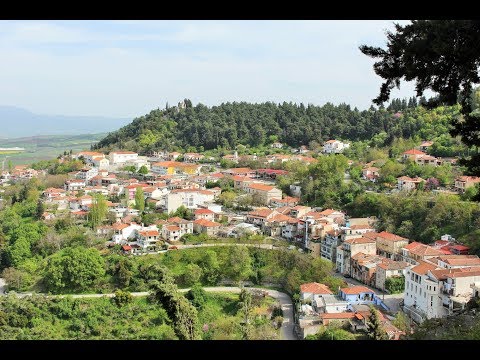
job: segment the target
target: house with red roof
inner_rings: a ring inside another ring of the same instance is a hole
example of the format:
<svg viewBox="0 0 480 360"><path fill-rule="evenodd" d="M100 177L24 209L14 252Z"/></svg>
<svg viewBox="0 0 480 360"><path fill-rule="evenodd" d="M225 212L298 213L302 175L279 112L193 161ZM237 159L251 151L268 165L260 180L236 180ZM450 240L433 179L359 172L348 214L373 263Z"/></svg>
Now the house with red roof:
<svg viewBox="0 0 480 360"><path fill-rule="evenodd" d="M347 301L351 304L370 304L374 302L375 295L374 291L364 286L353 286L340 289L339 294L340 298Z"/></svg>
<svg viewBox="0 0 480 360"><path fill-rule="evenodd" d="M479 261L469 257L458 258L459 255L449 255L454 257L444 256L443 261L438 261L439 264L449 262L451 266L459 260L467 267L455 267L443 268L434 263L436 259L429 259L428 262L422 261L417 265L408 270L405 278L404 311L409 315L417 322L421 322L426 319L435 318L440 318L455 314L464 310L467 304L472 297L478 297L480 285L480 266L472 266Z"/></svg>
<svg viewBox="0 0 480 360"><path fill-rule="evenodd" d="M313 301L321 295L325 295L329 294L332 295L333 293L326 285L315 282L311 282L313 283L307 283L300 285L300 297L302 301Z"/></svg>
<svg viewBox="0 0 480 360"><path fill-rule="evenodd" d="M367 180L372 182L376 182L380 175L379 174L380 169L376 167L371 166L363 169L362 170L362 176L364 180Z"/></svg>
<svg viewBox="0 0 480 360"><path fill-rule="evenodd" d="M210 221L214 221L215 216L215 212L212 211L212 210L205 208L198 208L200 209L196 209L194 213L195 219L195 220L202 219L208 220Z"/></svg>
<svg viewBox="0 0 480 360"><path fill-rule="evenodd" d="M272 206L276 208L285 207L293 207L297 205L298 205L300 198L296 197L285 196L284 198L278 198L271 199L270 204Z"/></svg>
<svg viewBox="0 0 480 360"><path fill-rule="evenodd" d="M397 178L397 189L401 191L409 191L414 190L419 188L420 183L425 183L425 180L419 177L409 178L411 177L406 176L402 176Z"/></svg>
<svg viewBox="0 0 480 360"><path fill-rule="evenodd" d="M351 258L358 253L362 252L362 253L370 255L376 255L376 240L365 237L365 233L364 236L357 238L352 238L344 241L341 245L337 247L336 267L339 272L343 274L351 275Z"/></svg>
<svg viewBox="0 0 480 360"><path fill-rule="evenodd" d="M180 240L181 236L183 235L180 227L176 225L164 225L161 230L162 232L162 238L166 240L166 241L170 243L173 242Z"/></svg>
<svg viewBox="0 0 480 360"><path fill-rule="evenodd" d="M219 231L221 227L221 224L216 222L203 219L199 219L194 221L193 226L195 232L198 233L203 233L208 235L209 236L216 236Z"/></svg>
<svg viewBox="0 0 480 360"><path fill-rule="evenodd" d="M385 285L386 280L393 277L398 277L405 276L408 269L412 267L410 263L403 261L396 261L389 259L384 258L381 263L377 264L375 278L375 287L384 291L386 290Z"/></svg>
<svg viewBox="0 0 480 360"><path fill-rule="evenodd" d="M148 228L144 228L136 232L137 236L136 235L137 244L145 251L154 251L159 250L159 246L161 245L160 233L154 224L153 226Z"/></svg>
<svg viewBox="0 0 480 360"><path fill-rule="evenodd" d="M455 179L454 189L461 193L465 192L465 190L476 185L476 184L480 183L480 177L474 176L460 176Z"/></svg>
<svg viewBox="0 0 480 360"><path fill-rule="evenodd" d="M403 160L412 159L410 160L416 161L416 159L420 156L426 155L425 153L419 150L415 149L411 149L402 153L402 156Z"/></svg>
<svg viewBox="0 0 480 360"><path fill-rule="evenodd" d="M413 242L404 246L402 249L402 254L403 260L412 264L416 264L421 260L426 260L433 257L440 256L444 255L444 252L431 246L421 243L417 242Z"/></svg>

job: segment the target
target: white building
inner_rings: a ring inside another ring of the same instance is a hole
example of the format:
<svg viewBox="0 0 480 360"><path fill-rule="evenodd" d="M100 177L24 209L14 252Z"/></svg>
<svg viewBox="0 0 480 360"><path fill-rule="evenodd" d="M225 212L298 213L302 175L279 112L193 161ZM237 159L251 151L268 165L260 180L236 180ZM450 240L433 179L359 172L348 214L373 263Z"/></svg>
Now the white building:
<svg viewBox="0 0 480 360"><path fill-rule="evenodd" d="M106 169L109 167L110 163L110 162L102 153L102 156L93 156L92 159L92 165L100 169Z"/></svg>
<svg viewBox="0 0 480 360"><path fill-rule="evenodd" d="M176 211L179 207L183 205L190 209L194 209L205 205L205 203L210 203L214 201L214 193L210 191L206 190L188 189L180 189L171 191L166 197L166 203L165 203L168 213Z"/></svg>
<svg viewBox="0 0 480 360"><path fill-rule="evenodd" d="M436 265L421 261L420 264L407 271L405 279L404 307L404 311L408 314L417 322L421 322L426 319L446 317L464 309L467 303L475 294L475 287L480 284L480 267L444 269L437 267Z"/></svg>
<svg viewBox="0 0 480 360"><path fill-rule="evenodd" d="M98 168L94 167L88 168L90 167L87 167L82 169L77 173L76 177L79 179L86 181L88 181L97 175L98 175Z"/></svg>
<svg viewBox="0 0 480 360"><path fill-rule="evenodd" d="M335 153L342 153L345 149L350 147L350 143L344 143L338 140L329 140L324 144L323 148L323 152L328 154Z"/></svg>
<svg viewBox="0 0 480 360"><path fill-rule="evenodd" d="M75 191L84 189L86 187L86 183L84 180L76 179L71 179L73 180L68 180L66 181L64 186L65 190L70 191Z"/></svg>
<svg viewBox="0 0 480 360"><path fill-rule="evenodd" d="M113 151L115 152L110 152L109 157L110 162L112 165L123 164L130 161L134 161L138 159L138 154L134 152L128 151Z"/></svg>
<svg viewBox="0 0 480 360"><path fill-rule="evenodd" d="M111 226L114 232L112 239L112 241L118 244L124 244L128 241L133 241L136 237L136 232L142 228L139 224L134 223L128 224L116 223Z"/></svg>

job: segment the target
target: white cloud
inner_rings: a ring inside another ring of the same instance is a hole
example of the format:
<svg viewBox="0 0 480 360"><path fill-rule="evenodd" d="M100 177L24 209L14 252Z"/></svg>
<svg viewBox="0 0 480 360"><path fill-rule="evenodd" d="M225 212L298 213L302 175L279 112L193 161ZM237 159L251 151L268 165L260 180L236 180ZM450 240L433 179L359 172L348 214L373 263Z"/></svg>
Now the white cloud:
<svg viewBox="0 0 480 360"><path fill-rule="evenodd" d="M3 104L20 106L39 113L55 113L71 115L139 116L156 107L164 107L166 100L172 105L185 97L211 105L226 101L291 101L320 104L329 101L335 103L346 102L363 109L369 107L371 98L377 96L381 80L373 73L372 60L360 53L357 46L362 43L380 45L384 38L383 29L392 25L390 21L363 22L297 21L232 21L132 22L128 21L73 23L23 22L0 22L0 69L0 94ZM80 44L74 52L62 51L62 44ZM414 93L408 87L394 96L410 96ZM42 44L57 44L53 48Z"/></svg>

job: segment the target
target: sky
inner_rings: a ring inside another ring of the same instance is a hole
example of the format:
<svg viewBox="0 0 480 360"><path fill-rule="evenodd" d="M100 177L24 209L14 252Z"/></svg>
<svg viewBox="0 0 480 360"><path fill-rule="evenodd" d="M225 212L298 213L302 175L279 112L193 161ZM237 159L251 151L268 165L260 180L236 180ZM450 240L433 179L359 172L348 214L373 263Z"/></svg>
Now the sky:
<svg viewBox="0 0 480 360"><path fill-rule="evenodd" d="M372 67L374 60L362 54L357 48L363 44L385 47L386 41L385 31L392 29L394 21L364 20L238 21L174 20L148 21L10 21L2 20L0 26L0 104L24 108L37 114L80 115L131 118L143 115L154 109L176 104L185 98L211 106L230 101L265 102L290 102L320 105L330 102L336 104L344 102L362 109L369 108L372 99L378 95L382 79L375 74ZM403 82L400 90L392 91L392 97L409 97L415 95L413 84ZM410 21L395 21L405 25Z"/></svg>

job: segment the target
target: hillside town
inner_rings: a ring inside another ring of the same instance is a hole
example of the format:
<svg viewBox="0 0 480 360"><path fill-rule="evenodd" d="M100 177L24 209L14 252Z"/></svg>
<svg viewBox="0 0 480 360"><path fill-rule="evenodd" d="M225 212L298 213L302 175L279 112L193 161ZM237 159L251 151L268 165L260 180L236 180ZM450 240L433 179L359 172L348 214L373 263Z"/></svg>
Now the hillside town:
<svg viewBox="0 0 480 360"><path fill-rule="evenodd" d="M419 324L426 319L451 316L462 310L471 299L480 297L480 257L470 254L470 249L446 233L428 245L385 231L377 231L378 219L374 217L354 218L339 210L328 208L318 208L302 205L300 186L291 185L289 194L283 193L276 185L277 177L289 174L277 165L292 161L300 161L307 164L316 163L318 156L335 156L350 146L338 140L328 140L317 155L304 146L285 154L273 154L263 158L264 168L233 167L222 168L215 158L207 158L202 154L159 151L145 157L131 151L112 151L108 154L92 151L84 151L60 157L60 162L74 159L83 161L82 169L69 173L62 187L45 189L41 197L45 210L41 217L45 223L68 215L80 223L88 220L98 193L107 199L109 225L100 225L95 228L96 234L105 238L107 246L120 246L124 256L130 256L160 253L184 246L202 246L202 241L187 245L186 238L200 234L205 239L236 239L240 242L254 234L269 238L272 250L277 244L286 244L291 251L303 252L330 261L338 277L344 278L349 287L333 289L318 283L304 283L299 288L301 299L296 310L296 332L302 339L333 321L349 325L353 333L366 328L370 305L376 305L390 340L406 334L391 323L392 316L402 310L414 323ZM5 189L12 183L46 175L45 171L16 165L11 171L3 170L0 181ZM399 161L411 159L420 165L438 165L445 161L455 164L455 159L441 159L428 155L419 149L427 150L432 142L423 142L418 148L405 151ZM248 195L251 200L241 210L224 207L220 198L226 183L240 196L236 201ZM396 191L405 193L416 189L426 180L399 176ZM452 192L460 193L480 182L480 177L462 176L456 177ZM145 212L167 215L149 224L141 222L138 194L143 197ZM367 162L362 169L363 180L374 182L378 179L380 169ZM241 159L236 152L222 157L235 165ZM189 216L178 216L179 210L189 212ZM277 142L270 147L280 149L284 146ZM250 154L251 160L260 160Z"/></svg>

